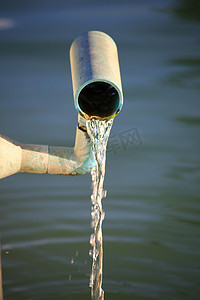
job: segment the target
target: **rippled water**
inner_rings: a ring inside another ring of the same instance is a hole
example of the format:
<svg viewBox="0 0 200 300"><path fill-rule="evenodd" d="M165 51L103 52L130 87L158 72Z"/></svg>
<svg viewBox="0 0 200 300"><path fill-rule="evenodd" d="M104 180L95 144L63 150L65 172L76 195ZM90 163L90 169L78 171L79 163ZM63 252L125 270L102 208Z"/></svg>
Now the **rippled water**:
<svg viewBox="0 0 200 300"><path fill-rule="evenodd" d="M124 107L114 121L107 147L106 171L104 187L109 193L102 205L107 215L103 223L104 256L103 267L104 276L102 287L108 300L134 299L199 300L200 250L200 162L199 158L200 98L200 50L198 1L171 1L167 0L135 1L85 1L62 1L11 1L2 1L0 8L0 132L19 142L63 146L73 146L76 129L77 117L73 101L69 62L69 48L72 41L83 32L93 29L104 31L113 37L118 46L124 95ZM90 278L92 259L88 254L90 249L91 221L90 208L91 178L90 174L77 177L28 174L16 174L0 181L0 223L4 298L11 300L32 299L37 300L90 299L90 289L88 285Z"/></svg>

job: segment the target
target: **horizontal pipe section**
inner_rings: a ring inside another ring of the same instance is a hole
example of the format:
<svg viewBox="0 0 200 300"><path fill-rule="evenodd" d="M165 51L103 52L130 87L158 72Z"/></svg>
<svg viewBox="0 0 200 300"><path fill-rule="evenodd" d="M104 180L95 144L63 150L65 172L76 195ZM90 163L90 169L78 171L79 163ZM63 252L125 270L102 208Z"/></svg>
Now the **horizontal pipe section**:
<svg viewBox="0 0 200 300"><path fill-rule="evenodd" d="M95 166L95 162L91 147L91 141L86 131L78 127L76 133L75 148L65 147L61 147L42 145L20 144L4 136L0 135L0 179L19 172L47 174L72 175L76 175L88 173Z"/></svg>

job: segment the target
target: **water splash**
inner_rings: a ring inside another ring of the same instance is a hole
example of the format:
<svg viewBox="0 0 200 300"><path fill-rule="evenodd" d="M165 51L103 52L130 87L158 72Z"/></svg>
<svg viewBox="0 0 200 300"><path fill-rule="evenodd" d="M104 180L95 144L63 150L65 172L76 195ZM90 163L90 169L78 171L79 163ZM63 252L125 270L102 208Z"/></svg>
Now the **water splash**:
<svg viewBox="0 0 200 300"><path fill-rule="evenodd" d="M102 288L103 259L103 248L102 227L102 223L104 219L105 215L102 206L102 198L106 196L106 191L103 190L103 185L105 172L106 150L107 143L113 122L113 119L109 120L110 121L92 119L87 121L87 131L91 139L92 145L92 149L96 162L96 166L91 170L93 192L91 196L92 207L91 208L91 219L92 217L91 225L93 229L93 232L90 237L90 243L92 247L92 250L90 250L90 254L93 260L92 265L92 269L90 278L91 298L94 300L104 300L104 292Z"/></svg>

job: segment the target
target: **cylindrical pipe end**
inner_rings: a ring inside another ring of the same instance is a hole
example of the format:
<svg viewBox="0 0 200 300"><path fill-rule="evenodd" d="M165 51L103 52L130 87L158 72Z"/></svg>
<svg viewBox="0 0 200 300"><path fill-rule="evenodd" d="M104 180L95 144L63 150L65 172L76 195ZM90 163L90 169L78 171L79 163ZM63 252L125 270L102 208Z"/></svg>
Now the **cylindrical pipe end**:
<svg viewBox="0 0 200 300"><path fill-rule="evenodd" d="M72 44L70 50L70 57L73 89L75 106L78 112L86 119L94 117L101 119L108 119L114 117L121 109L123 102L123 97L119 64L117 48L115 43L111 37L104 33L99 31L90 31L77 38Z"/></svg>
<svg viewBox="0 0 200 300"><path fill-rule="evenodd" d="M21 148L18 143L12 140L5 136L1 135L0 136L0 179L9 176L18 172L19 172L21 165L22 156L22 152Z"/></svg>

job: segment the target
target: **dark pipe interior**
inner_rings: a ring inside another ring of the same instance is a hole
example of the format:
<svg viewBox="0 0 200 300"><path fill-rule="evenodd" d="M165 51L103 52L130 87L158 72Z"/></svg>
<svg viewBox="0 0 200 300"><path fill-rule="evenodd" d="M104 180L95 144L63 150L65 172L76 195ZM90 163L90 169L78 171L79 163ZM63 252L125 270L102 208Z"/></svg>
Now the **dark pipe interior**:
<svg viewBox="0 0 200 300"><path fill-rule="evenodd" d="M107 83L103 82L93 82L84 87L81 91L79 95L78 102L80 107L83 112L90 116L97 116L102 118L111 116L112 115L116 112L119 106L119 96L117 90L111 85Z"/></svg>

